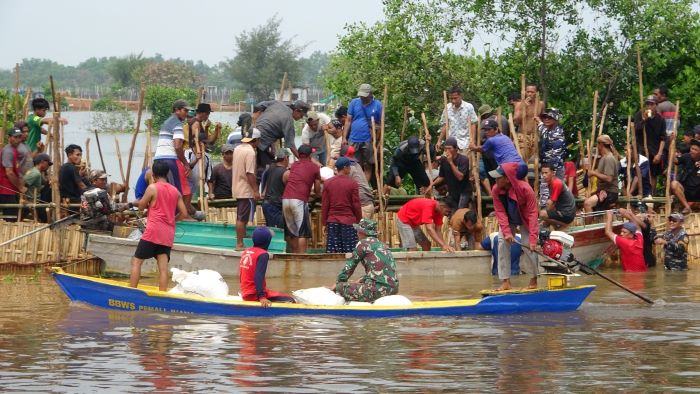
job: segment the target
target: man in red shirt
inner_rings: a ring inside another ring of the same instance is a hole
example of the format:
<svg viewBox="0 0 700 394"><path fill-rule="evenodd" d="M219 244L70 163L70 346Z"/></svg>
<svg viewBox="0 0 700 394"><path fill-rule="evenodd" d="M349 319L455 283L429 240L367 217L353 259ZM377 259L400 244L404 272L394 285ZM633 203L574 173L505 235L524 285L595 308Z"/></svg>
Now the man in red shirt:
<svg viewBox="0 0 700 394"><path fill-rule="evenodd" d="M26 193L27 189L25 185L19 169L21 158L17 148L22 140L22 133L20 129L15 129L10 132L8 139L8 143L2 150L1 157L3 170L0 173L0 203L18 204L19 200L18 193ZM18 208L6 208L1 210L5 221L16 221Z"/></svg>
<svg viewBox="0 0 700 394"><path fill-rule="evenodd" d="M320 195L320 167L311 161L312 147L306 143L298 148L299 160L295 161L286 174L286 184L282 199L282 206L286 232L291 249L293 253L305 253L307 246L307 238L311 238L311 229L308 204L312 187L316 196Z"/></svg>
<svg viewBox="0 0 700 394"><path fill-rule="evenodd" d="M253 246L243 251L240 258L239 268L240 288L241 297L245 301L260 301L261 307L267 307L271 305L271 301L280 302L294 302L294 299L289 295L267 289L265 279L266 271L269 259L268 248L272 238L272 231L265 226L254 229L252 236Z"/></svg>
<svg viewBox="0 0 700 394"><path fill-rule="evenodd" d="M345 157L340 157L335 164L338 174L324 183L322 198L322 210L321 215L322 225L326 226L326 253L348 253L353 251L358 241L357 233L353 225L362 219L362 212L359 197L359 190L358 183L349 176L351 161Z"/></svg>
<svg viewBox="0 0 700 394"><path fill-rule="evenodd" d="M630 222L623 223L620 235L615 234L612 229L612 223L613 213L609 209L606 213L606 221L605 232L608 237L617 245L620 250L620 259L624 271L629 272L643 272L647 271L643 251L644 247L643 242L643 236L634 223Z"/></svg>
<svg viewBox="0 0 700 394"><path fill-rule="evenodd" d="M402 246L410 251L417 251L417 244L420 244L423 251L430 251L431 246L430 242L421 229L420 226L424 224L429 235L444 251L449 252L455 251L448 243L444 241L437 227L443 225L443 216L449 216L454 208L454 203L448 199L443 199L439 201L425 198L416 198L411 200L401 207L397 214L397 226L401 240Z"/></svg>

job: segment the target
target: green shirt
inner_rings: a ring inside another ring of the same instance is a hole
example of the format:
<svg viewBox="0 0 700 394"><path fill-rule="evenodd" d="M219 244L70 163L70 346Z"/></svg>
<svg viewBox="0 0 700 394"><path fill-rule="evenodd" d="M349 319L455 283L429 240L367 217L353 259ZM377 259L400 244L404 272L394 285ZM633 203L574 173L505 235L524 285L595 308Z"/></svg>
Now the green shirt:
<svg viewBox="0 0 700 394"><path fill-rule="evenodd" d="M26 142L32 152L37 151L37 144L41 139L42 132L41 125L42 118L34 114L32 114L28 117L27 121L29 128L29 134Z"/></svg>
<svg viewBox="0 0 700 394"><path fill-rule="evenodd" d="M44 182L44 179L40 171L35 167L34 167L25 174L23 179L28 189L26 193L27 197L31 200L33 200L35 192L37 195L37 199Z"/></svg>

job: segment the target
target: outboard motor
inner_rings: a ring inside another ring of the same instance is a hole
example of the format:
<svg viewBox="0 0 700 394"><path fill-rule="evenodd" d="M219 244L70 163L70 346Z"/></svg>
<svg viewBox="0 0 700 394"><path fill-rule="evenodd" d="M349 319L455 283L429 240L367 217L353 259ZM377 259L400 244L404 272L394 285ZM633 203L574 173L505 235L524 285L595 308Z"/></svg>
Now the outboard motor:
<svg viewBox="0 0 700 394"><path fill-rule="evenodd" d="M92 189L85 191L82 196L81 203L81 220L88 220L93 219L111 214L113 212L112 205L106 190L99 188L92 188Z"/></svg>
<svg viewBox="0 0 700 394"><path fill-rule="evenodd" d="M542 248L542 253L548 257L558 261L567 266L572 271L578 270L578 265L571 251L574 243L574 238L570 235L561 231L554 231L540 230L539 237L539 241ZM540 265L548 272L555 273L566 273L563 267L551 261L540 261Z"/></svg>

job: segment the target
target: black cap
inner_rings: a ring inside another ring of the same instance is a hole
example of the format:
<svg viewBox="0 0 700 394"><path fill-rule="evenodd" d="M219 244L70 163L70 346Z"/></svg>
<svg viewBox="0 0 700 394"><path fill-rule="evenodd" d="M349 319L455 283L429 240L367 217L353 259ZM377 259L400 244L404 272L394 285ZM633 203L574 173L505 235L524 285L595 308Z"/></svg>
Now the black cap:
<svg viewBox="0 0 700 394"><path fill-rule="evenodd" d="M198 113L210 113L212 112L211 105L207 103L199 103L196 109L197 114Z"/></svg>
<svg viewBox="0 0 700 394"><path fill-rule="evenodd" d="M693 145L700 147L700 140L696 139L694 139L690 141L690 145L692 146Z"/></svg>
<svg viewBox="0 0 700 394"><path fill-rule="evenodd" d="M298 149L299 156L300 155L309 156L311 155L313 151L312 147L308 144L302 144Z"/></svg>
<svg viewBox="0 0 700 394"><path fill-rule="evenodd" d="M498 125L496 121L493 119L487 119L481 122L481 128L482 130L491 129L498 129Z"/></svg>
<svg viewBox="0 0 700 394"><path fill-rule="evenodd" d="M412 154L418 154L420 151L420 141L418 137L416 136L410 136L407 141L407 148L409 153Z"/></svg>
<svg viewBox="0 0 700 394"><path fill-rule="evenodd" d="M305 114L309 111L310 107L307 103L301 100L295 100L290 106L292 110L298 110L304 113Z"/></svg>
<svg viewBox="0 0 700 394"><path fill-rule="evenodd" d="M34 165L38 164L43 161L48 161L48 162L50 166L54 163L51 160L49 155L45 153L41 153L37 155L36 156L33 160Z"/></svg>

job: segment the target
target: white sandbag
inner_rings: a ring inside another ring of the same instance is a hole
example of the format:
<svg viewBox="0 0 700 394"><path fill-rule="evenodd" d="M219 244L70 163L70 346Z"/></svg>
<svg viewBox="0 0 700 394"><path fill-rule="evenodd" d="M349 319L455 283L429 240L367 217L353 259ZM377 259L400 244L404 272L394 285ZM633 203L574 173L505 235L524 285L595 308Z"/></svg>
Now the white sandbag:
<svg viewBox="0 0 700 394"><path fill-rule="evenodd" d="M345 305L352 306L371 306L372 304L373 303L366 302L354 301L350 301Z"/></svg>
<svg viewBox="0 0 700 394"><path fill-rule="evenodd" d="M239 295L228 295L222 298L228 301L243 301L242 297Z"/></svg>
<svg viewBox="0 0 700 394"><path fill-rule="evenodd" d="M220 274L215 271L206 269L190 272L183 271L172 267L171 272L173 273L172 278L184 292L184 294L196 294L204 297L221 298L228 296L229 289L227 284Z"/></svg>
<svg viewBox="0 0 700 394"><path fill-rule="evenodd" d="M172 288L173 289L168 290L168 293L175 294L185 294L185 292L183 288L179 284Z"/></svg>
<svg viewBox="0 0 700 394"><path fill-rule="evenodd" d="M330 179L334 177L334 172L332 168L323 166L325 167L320 167L320 176L323 181L329 180Z"/></svg>
<svg viewBox="0 0 700 394"><path fill-rule="evenodd" d="M318 287L316 288L302 289L291 292L297 303L311 305L321 305L326 306L341 305L345 305L345 299L331 290L325 287Z"/></svg>
<svg viewBox="0 0 700 394"><path fill-rule="evenodd" d="M412 305L412 303L409 299L404 296L400 295L391 295L389 296L385 296L375 300L374 305L381 306L401 306Z"/></svg>

